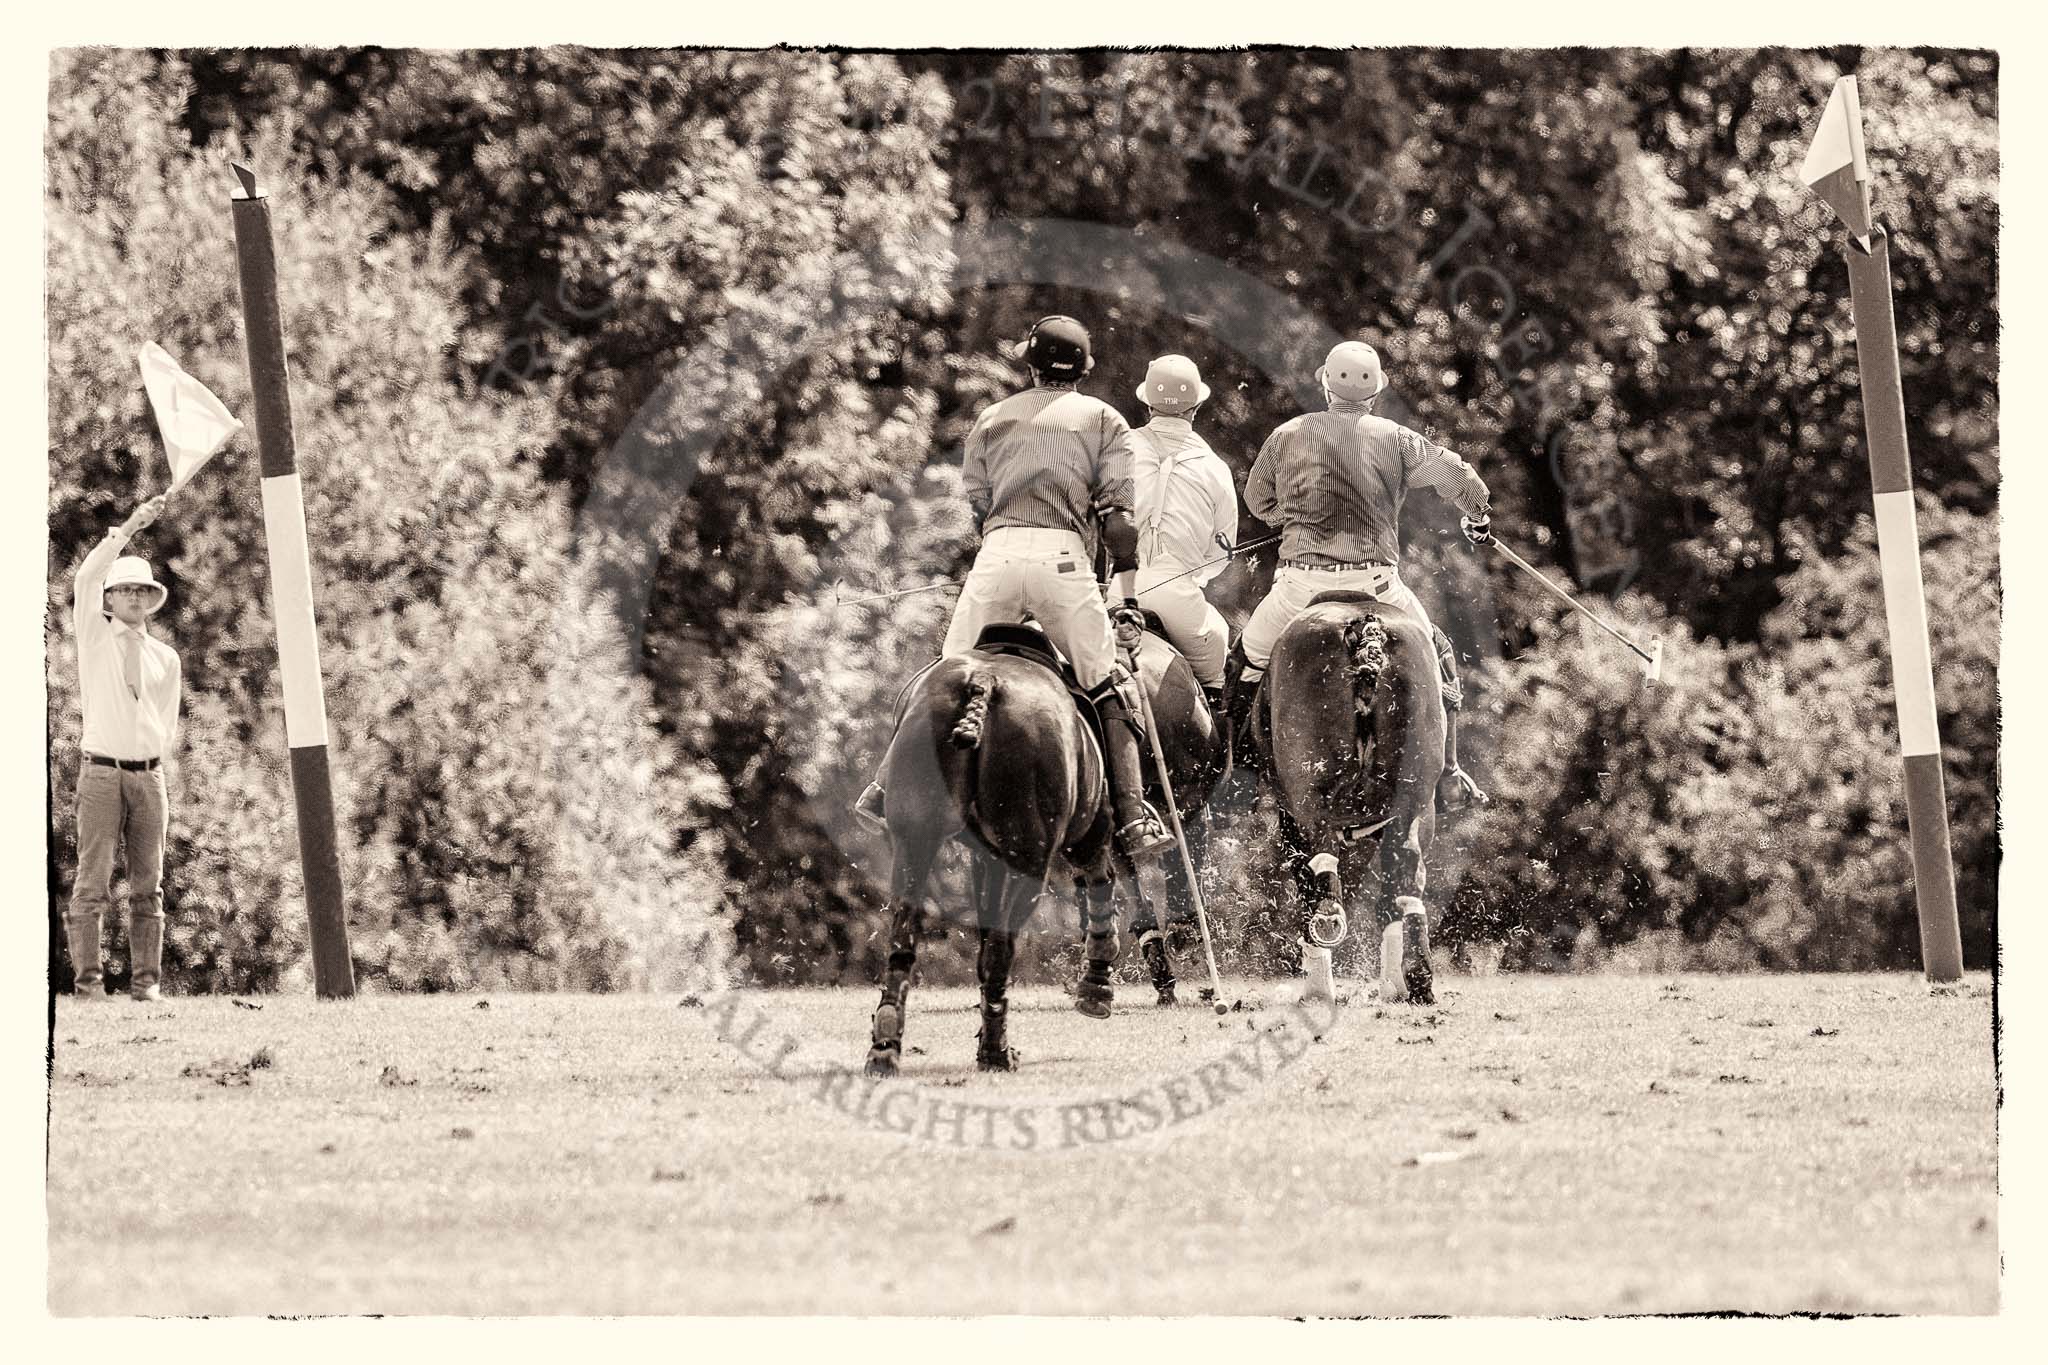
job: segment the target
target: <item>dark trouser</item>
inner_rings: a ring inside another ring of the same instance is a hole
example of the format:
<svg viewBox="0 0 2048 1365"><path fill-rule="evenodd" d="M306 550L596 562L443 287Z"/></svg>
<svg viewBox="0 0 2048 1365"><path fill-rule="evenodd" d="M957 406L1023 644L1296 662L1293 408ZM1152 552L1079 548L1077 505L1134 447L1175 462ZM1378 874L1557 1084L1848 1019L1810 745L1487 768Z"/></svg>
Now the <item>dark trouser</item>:
<svg viewBox="0 0 2048 1365"><path fill-rule="evenodd" d="M113 867L117 848L125 843L130 894L128 903L131 952L131 989L140 989L160 979L164 917L161 879L168 822L168 804L163 767L138 772L82 762L76 804L78 871L65 923L78 990L101 990L101 926L110 904Z"/></svg>

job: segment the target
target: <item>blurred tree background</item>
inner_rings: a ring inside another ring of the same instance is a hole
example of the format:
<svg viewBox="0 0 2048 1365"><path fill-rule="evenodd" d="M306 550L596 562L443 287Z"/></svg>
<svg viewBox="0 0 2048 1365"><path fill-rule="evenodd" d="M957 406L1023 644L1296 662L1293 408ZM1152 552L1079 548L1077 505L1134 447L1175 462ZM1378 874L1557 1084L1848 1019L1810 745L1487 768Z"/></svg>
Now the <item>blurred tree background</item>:
<svg viewBox="0 0 2048 1365"><path fill-rule="evenodd" d="M996 347L1051 310L1090 322L1099 362L1086 388L1140 421L1131 392L1154 354L1193 354L1215 392L1201 426L1242 478L1266 433L1314 399L1310 375L1330 339L1363 335L1388 359L1396 414L1467 454L1491 484L1502 535L1667 645L1666 687L1644 691L1627 656L1461 540L1448 506L1409 504L1407 572L1467 656L1469 757L1499 801L1441 838L1430 883L1449 939L1502 944L1510 966L1910 967L1918 943L1840 230L1793 176L1834 76L1860 76L1878 212L1889 228L1967 960L1991 961L1998 866L1997 60L1992 53L1889 50L752 53L559 49L476 52L373 50L60 51L51 64L46 223L51 429L49 677L54 915L69 891L77 681L65 624L72 566L165 469L132 357L153 338L247 417L225 163L252 158L274 197L358 973L391 988L625 987L860 979L874 970L887 851L845 813L885 741L896 691L941 638L950 592L851 606L840 600L955 577L973 553L956 471L966 425L1020 378ZM242 990L297 983L307 970L251 439L221 455L140 544L173 590L163 624L184 658L187 702L167 880L174 986ZM1220 578L1214 596L1241 623L1271 574L1269 555ZM1216 875L1242 901L1258 899L1241 860Z"/></svg>

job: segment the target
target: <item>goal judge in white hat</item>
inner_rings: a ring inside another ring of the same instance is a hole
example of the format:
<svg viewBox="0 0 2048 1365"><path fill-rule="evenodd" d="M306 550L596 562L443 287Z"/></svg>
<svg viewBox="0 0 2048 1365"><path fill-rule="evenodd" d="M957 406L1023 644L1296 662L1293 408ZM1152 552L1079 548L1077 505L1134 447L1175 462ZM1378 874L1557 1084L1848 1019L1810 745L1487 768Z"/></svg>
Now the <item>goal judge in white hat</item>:
<svg viewBox="0 0 2048 1365"><path fill-rule="evenodd" d="M181 698L181 664L175 648L148 632L148 620L164 607L169 594L144 557L122 553L136 534L158 520L169 492L147 499L93 548L74 575L73 616L83 727L76 799L77 871L65 921L78 999L105 999L100 930L109 907L115 853L125 845L129 888L130 994L137 1000L159 999L164 929L162 878L169 809L163 761L174 751ZM137 357L170 461L174 491L243 427L216 398L152 342Z"/></svg>

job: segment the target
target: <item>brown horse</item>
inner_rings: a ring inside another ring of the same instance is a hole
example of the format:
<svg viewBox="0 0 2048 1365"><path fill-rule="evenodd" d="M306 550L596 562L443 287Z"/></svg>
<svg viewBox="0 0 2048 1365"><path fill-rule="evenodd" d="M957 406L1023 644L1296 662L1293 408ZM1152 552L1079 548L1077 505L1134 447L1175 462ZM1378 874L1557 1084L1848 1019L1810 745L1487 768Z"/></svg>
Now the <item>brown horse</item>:
<svg viewBox="0 0 2048 1365"><path fill-rule="evenodd" d="M1445 720L1433 641L1421 622L1362 593L1328 593L1319 597L1285 629L1276 644L1252 721L1259 751L1278 797L1283 857L1301 899L1304 957L1313 989L1329 990L1329 952L1348 934L1347 886L1365 888L1359 902L1377 928L1401 922L1399 980L1409 1002L1431 1003L1434 995L1427 956L1424 858L1434 833L1436 786L1442 773Z"/></svg>
<svg viewBox="0 0 2048 1365"><path fill-rule="evenodd" d="M881 769L892 850L889 956L866 1064L869 1075L893 1075L900 1064L907 995L921 933L925 887L943 844L958 836L969 850L980 943L977 966L982 1008L977 1064L983 1070L1012 1070L1017 1054L1007 1045L1007 989L1016 936L1026 925L1057 861L1077 871L1085 899L1089 965L1076 997L1077 1008L1094 1017L1108 1016L1116 943L1111 891L1118 862L1103 751L1060 676L1036 660L980 647L964 656L946 658L912 681ZM1033 633L1024 626L991 626L982 645L1007 632Z"/></svg>

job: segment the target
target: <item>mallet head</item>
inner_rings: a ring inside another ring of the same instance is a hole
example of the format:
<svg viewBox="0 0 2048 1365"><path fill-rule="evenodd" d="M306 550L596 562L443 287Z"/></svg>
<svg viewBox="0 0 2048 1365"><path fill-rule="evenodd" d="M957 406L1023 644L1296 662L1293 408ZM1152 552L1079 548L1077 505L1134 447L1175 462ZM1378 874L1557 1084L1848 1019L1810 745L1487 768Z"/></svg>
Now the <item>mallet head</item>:
<svg viewBox="0 0 2048 1365"><path fill-rule="evenodd" d="M1661 673L1663 649L1663 642L1660 638L1653 641L1650 657L1646 664L1646 677L1649 682L1656 683L1661 681Z"/></svg>

